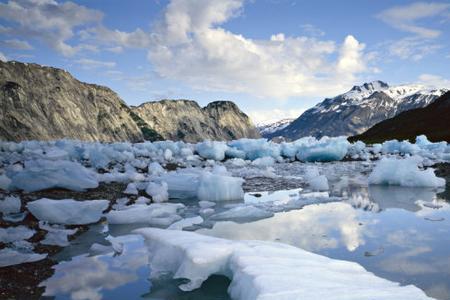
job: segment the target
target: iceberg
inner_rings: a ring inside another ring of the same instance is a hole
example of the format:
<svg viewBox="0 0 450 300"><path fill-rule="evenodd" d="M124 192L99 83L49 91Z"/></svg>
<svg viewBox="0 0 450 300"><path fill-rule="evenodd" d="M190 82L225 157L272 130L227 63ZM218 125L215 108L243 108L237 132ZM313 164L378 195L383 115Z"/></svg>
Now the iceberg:
<svg viewBox="0 0 450 300"><path fill-rule="evenodd" d="M367 271L357 263L338 260L311 253L295 247L279 243L258 241L234 241L207 236L192 232L149 228L143 228L133 231L144 236L150 254L149 261L151 272L151 278L155 279L164 274L171 273L174 279L186 279L190 281L179 286L182 291L190 291L200 287L205 280L213 274L228 276L231 281L228 291L231 298L239 300L266 299L299 299L368 300L378 299L389 300L399 299L418 300L432 299L425 295L423 291L411 285L405 286L378 277Z"/></svg>
<svg viewBox="0 0 450 300"><path fill-rule="evenodd" d="M300 161L311 162L323 162L338 161L343 159L346 155L350 146L350 144L345 137L340 137L332 138L324 137L317 141L306 143L300 145L296 156Z"/></svg>
<svg viewBox="0 0 450 300"><path fill-rule="evenodd" d="M211 159L217 161L221 161L225 159L225 152L228 148L228 147L225 142L211 141L203 141L205 142L198 143L195 148L197 152L202 158L207 159Z"/></svg>
<svg viewBox="0 0 450 300"><path fill-rule="evenodd" d="M433 188L445 186L445 179L436 176L433 169L429 168L425 170L420 170L418 166L421 162L422 158L415 156L402 159L383 157L376 165L368 179L369 184L376 185L396 185L410 187L429 187Z"/></svg>
<svg viewBox="0 0 450 300"><path fill-rule="evenodd" d="M20 212L21 205L21 201L19 197L11 196L7 196L4 200L0 200L0 212L5 213L3 214L16 213Z"/></svg>
<svg viewBox="0 0 450 300"><path fill-rule="evenodd" d="M78 201L71 199L66 199L56 200L43 198L28 203L27 208L38 220L47 222L52 224L79 225L88 224L97 222L102 216L103 211L106 210L109 205L109 200L88 200Z"/></svg>
<svg viewBox="0 0 450 300"><path fill-rule="evenodd" d="M315 166L311 166L307 168L305 173L305 177L311 189L319 191L324 191L329 189L328 181L326 176L324 175L320 175L319 172L318 168Z"/></svg>
<svg viewBox="0 0 450 300"><path fill-rule="evenodd" d="M251 221L272 217L275 214L266 210L250 205L240 205L223 212L212 215L211 219L219 221L222 220L226 220L246 222Z"/></svg>
<svg viewBox="0 0 450 300"><path fill-rule="evenodd" d="M70 161L33 160L33 161L25 161L25 168L21 171L16 173L11 176L11 180L10 189L19 189L31 192L52 188L62 188L77 191L82 191L86 189L94 188L98 187L98 182L95 173L87 169L79 163Z"/></svg>
<svg viewBox="0 0 450 300"><path fill-rule="evenodd" d="M199 187L197 192L197 196L199 200L210 201L224 201L239 200L244 198L244 192L242 186L244 180L241 178L205 173L200 178L200 182Z"/></svg>
<svg viewBox="0 0 450 300"><path fill-rule="evenodd" d="M0 250L0 267L5 267L24 263L35 262L46 258L48 254L27 253L23 253L13 249L7 248L5 248Z"/></svg>

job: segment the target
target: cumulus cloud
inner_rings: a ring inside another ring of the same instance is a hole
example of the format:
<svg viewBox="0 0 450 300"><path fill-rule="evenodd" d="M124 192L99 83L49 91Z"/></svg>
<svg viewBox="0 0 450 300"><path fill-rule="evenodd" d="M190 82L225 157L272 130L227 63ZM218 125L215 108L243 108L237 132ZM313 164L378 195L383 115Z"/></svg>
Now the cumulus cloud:
<svg viewBox="0 0 450 300"><path fill-rule="evenodd" d="M400 6L396 6L383 11L378 16L381 20L395 28L407 32L412 33L419 36L427 38L434 38L440 35L441 31L418 25L417 21L421 19L439 16L444 16L449 14L450 4L446 3L426 2L417 2L408 5Z"/></svg>
<svg viewBox="0 0 450 300"><path fill-rule="evenodd" d="M160 76L185 82L197 89L241 92L262 97L283 98L294 96L334 94L341 91L354 83L357 74L366 70L366 63L363 51L364 46L351 35L347 36L341 45L337 45L334 41L320 40L316 38L303 36L297 37L286 36L282 33L274 34L270 39L264 40L251 39L224 29L221 25L242 12L243 0L212 1L198 0L200 1L172 0L168 6L162 18L152 31L148 58Z"/></svg>
<svg viewBox="0 0 450 300"><path fill-rule="evenodd" d="M6 3L0 3L0 18L13 23L15 27L1 27L1 33L18 37L33 38L38 40L46 44L58 52L65 56L70 56L74 54L82 48L72 46L66 42L73 37L75 28L94 23L100 22L103 16L102 13L71 2L60 3L50 0L33 1L35 0L24 0L16 1L12 0Z"/></svg>

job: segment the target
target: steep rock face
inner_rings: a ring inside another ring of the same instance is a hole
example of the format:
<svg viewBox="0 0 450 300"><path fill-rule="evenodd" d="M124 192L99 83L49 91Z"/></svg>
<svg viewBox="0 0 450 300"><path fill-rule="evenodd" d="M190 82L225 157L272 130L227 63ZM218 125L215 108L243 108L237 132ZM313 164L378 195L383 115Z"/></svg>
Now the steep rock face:
<svg viewBox="0 0 450 300"><path fill-rule="evenodd" d="M176 140L183 140L189 142L195 142L206 139L217 140L228 140L246 137L251 138L259 137L258 133L246 115L240 111L238 107L233 103L228 101L216 101L203 108L200 107L197 102L189 100L163 100L155 102L148 102L132 108L133 112L139 116L165 139Z"/></svg>
<svg viewBox="0 0 450 300"><path fill-rule="evenodd" d="M418 135L425 134L429 140L434 142L445 141L450 142L450 92L447 93L435 100L434 102L423 108L418 108L402 112L394 117L383 121L377 124L362 134L351 137L351 141L361 140L371 144L393 139L403 140L407 139L413 142Z"/></svg>
<svg viewBox="0 0 450 300"><path fill-rule="evenodd" d="M65 138L77 139L89 141L140 141L144 139L143 133L130 114L130 110L124 102L111 90L105 87L81 82L77 80L64 70L32 64L28 64L16 62L0 62L0 102L1 106L0 117L0 139L16 141L33 139L44 140L51 140Z"/></svg>
<svg viewBox="0 0 450 300"><path fill-rule="evenodd" d="M411 85L390 86L383 82L379 81L375 81L370 83L366 83L360 86L356 86L346 93L337 96L333 98L328 98L307 111L285 128L268 135L269 138L279 136L283 136L292 139L296 139L305 136L312 136L319 137L326 136L355 135L363 132L377 123L389 118L393 117L401 112L420 107L424 107L447 91L444 89L431 89L419 84Z"/></svg>

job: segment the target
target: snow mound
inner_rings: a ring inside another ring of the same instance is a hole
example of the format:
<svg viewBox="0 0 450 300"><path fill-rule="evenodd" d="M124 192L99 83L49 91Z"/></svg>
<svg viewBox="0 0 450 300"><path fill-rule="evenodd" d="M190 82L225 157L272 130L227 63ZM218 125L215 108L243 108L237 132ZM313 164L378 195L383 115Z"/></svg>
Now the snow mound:
<svg viewBox="0 0 450 300"><path fill-rule="evenodd" d="M420 157L409 157L404 159L390 158L383 157L377 164L368 178L369 184L376 185L396 185L410 187L440 187L445 186L445 179L436 176L433 169L429 168L425 170L420 170L418 167L422 160Z"/></svg>
<svg viewBox="0 0 450 300"><path fill-rule="evenodd" d="M183 291L189 291L200 287L205 280L213 274L224 275L230 278L231 282L228 291L232 298L240 300L265 299L316 299L351 300L371 300L375 299L392 300L402 299L415 300L430 299L419 289L413 286L402 286L398 284L375 276L356 263L332 259L284 244L258 241L234 241L206 236L192 232L165 230L150 228L144 228L133 231L144 236L150 253L149 260L152 279L164 274L171 273L175 279L184 278L190 281L179 286Z"/></svg>
<svg viewBox="0 0 450 300"><path fill-rule="evenodd" d="M88 224L97 222L102 217L102 213L109 205L109 200L90 200L78 201L71 199L54 200L52 199L43 198L28 203L27 208L37 219L53 224L78 225Z"/></svg>
<svg viewBox="0 0 450 300"><path fill-rule="evenodd" d="M52 188L62 188L77 191L82 191L86 189L98 187L98 182L95 173L87 169L77 162L67 161L33 160L25 162L25 167L23 170L12 175L11 180L10 189L19 189L31 192Z"/></svg>

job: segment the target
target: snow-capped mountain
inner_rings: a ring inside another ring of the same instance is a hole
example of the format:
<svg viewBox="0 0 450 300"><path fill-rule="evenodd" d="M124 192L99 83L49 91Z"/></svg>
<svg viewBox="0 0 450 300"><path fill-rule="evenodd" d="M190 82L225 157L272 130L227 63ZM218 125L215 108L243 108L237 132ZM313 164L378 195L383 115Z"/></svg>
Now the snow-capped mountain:
<svg viewBox="0 0 450 300"><path fill-rule="evenodd" d="M313 136L318 137L327 136L354 135L362 133L374 125L386 119L391 118L401 112L412 109L426 106L432 102L448 90L443 88L439 89L433 88L420 84L410 84L394 86L390 86L386 83L381 81L374 81L360 86L354 86L350 91L332 98L328 98L318 104L304 113L298 118L284 128L271 133L265 136L269 138L278 136L282 136L293 139L299 138L305 136Z"/></svg>
<svg viewBox="0 0 450 300"><path fill-rule="evenodd" d="M284 118L286 119L279 120L275 122L272 122L264 124L258 124L257 127L261 135L261 136L266 137L264 136L269 135L277 131L281 130L285 128L296 119L292 118Z"/></svg>

